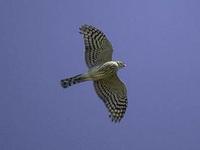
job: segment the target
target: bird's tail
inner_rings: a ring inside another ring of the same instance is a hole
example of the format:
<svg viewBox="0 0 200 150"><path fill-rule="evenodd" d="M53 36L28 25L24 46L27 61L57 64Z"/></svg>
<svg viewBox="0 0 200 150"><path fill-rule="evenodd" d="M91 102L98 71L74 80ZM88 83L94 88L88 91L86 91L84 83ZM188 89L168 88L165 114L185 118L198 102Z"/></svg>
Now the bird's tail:
<svg viewBox="0 0 200 150"><path fill-rule="evenodd" d="M81 74L68 78L64 79L63 78L60 82L62 87L65 88L66 88L75 84L86 81L83 75Z"/></svg>

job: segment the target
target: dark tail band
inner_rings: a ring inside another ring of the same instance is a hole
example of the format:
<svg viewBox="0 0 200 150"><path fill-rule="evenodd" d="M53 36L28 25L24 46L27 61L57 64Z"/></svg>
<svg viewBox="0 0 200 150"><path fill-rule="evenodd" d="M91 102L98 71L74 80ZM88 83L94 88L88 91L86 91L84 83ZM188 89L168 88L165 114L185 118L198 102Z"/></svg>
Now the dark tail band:
<svg viewBox="0 0 200 150"><path fill-rule="evenodd" d="M82 74L78 74L80 75L77 75L73 77L64 79L60 81L62 87L65 88L66 88L73 85L84 81L82 77Z"/></svg>

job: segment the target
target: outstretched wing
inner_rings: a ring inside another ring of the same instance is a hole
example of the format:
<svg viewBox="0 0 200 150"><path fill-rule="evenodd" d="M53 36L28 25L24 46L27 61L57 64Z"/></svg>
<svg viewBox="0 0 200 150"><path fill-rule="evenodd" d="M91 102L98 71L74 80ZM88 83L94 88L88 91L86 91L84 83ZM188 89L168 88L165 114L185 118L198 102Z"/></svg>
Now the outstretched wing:
<svg viewBox="0 0 200 150"><path fill-rule="evenodd" d="M98 29L92 26L86 25L84 25L80 27L80 33L83 34L84 41L85 47L85 60L88 67L90 68L97 65L101 64L105 62L113 60L112 59L112 53L113 51L112 46L108 39L106 38L105 34Z"/></svg>
<svg viewBox="0 0 200 150"><path fill-rule="evenodd" d="M116 121L114 122L120 121L123 117L125 113L127 106L128 103L127 98L127 91L125 86L123 82L118 78L117 74L107 78L95 81L94 82L94 87L97 94L103 101L108 110L110 114L109 116L111 117L112 121Z"/></svg>

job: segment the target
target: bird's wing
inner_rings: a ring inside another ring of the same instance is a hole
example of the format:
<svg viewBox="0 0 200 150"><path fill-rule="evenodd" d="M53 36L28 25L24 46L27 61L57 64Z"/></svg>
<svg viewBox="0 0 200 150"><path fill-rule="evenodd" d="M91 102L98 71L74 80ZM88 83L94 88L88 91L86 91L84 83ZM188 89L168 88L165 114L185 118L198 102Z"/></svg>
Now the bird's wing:
<svg viewBox="0 0 200 150"><path fill-rule="evenodd" d="M97 94L103 101L108 110L110 114L109 116L111 117L112 121L116 121L114 122L120 121L123 117L125 113L127 106L128 103L127 98L127 92L126 87L122 81L118 78L117 74L107 78L95 81L94 82L94 87Z"/></svg>
<svg viewBox="0 0 200 150"><path fill-rule="evenodd" d="M112 59L112 53L113 51L112 46L108 39L106 38L105 34L98 29L92 26L88 25L84 25L80 27L80 33L83 34L84 41L85 47L85 60L88 67L90 68L97 65L101 64L105 62L113 60Z"/></svg>

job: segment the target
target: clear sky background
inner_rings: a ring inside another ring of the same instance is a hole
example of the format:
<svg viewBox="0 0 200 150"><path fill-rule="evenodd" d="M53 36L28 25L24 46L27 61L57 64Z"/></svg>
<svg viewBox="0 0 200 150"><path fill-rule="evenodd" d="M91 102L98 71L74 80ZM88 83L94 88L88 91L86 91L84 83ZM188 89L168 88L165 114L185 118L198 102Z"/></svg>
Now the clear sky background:
<svg viewBox="0 0 200 150"><path fill-rule="evenodd" d="M200 150L200 0L126 0L122 1L112 0L36 0L0 0L0 108L0 150L7 150L125 150ZM59 83L60 79L81 73L87 70L84 60L84 48L83 41L78 29L81 24L91 24L103 30L112 43L114 50L114 59L126 61L127 67L119 72L120 78L126 83L128 91L128 109L126 115L120 123L112 123L108 117L108 113L102 102L95 93L91 82L84 83L67 89L62 89Z"/></svg>

